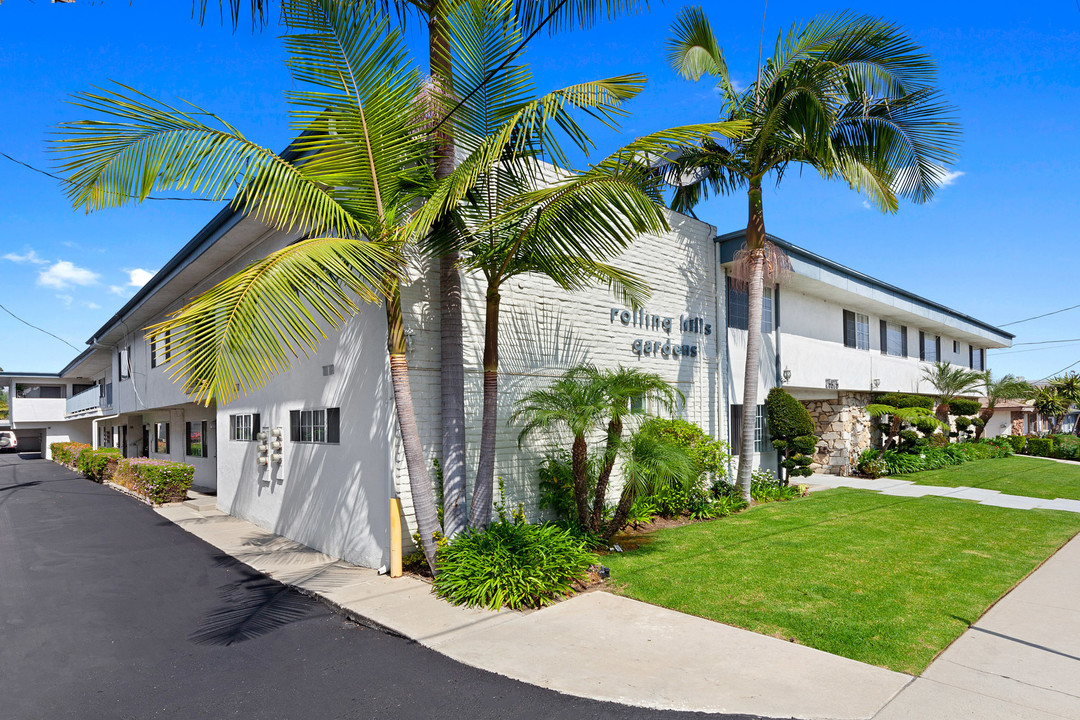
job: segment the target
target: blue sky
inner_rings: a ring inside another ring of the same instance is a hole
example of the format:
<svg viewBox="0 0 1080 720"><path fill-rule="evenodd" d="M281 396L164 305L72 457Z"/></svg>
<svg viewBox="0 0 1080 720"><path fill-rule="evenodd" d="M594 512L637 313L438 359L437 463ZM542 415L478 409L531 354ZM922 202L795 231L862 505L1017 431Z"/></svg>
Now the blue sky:
<svg viewBox="0 0 1080 720"><path fill-rule="evenodd" d="M1074 0L1045 3L956 3L786 2L772 0L765 20L766 56L778 31L813 15L844 10L878 14L905 27L940 64L940 86L957 108L964 136L951 181L931 204L902 206L896 215L881 215L841 183L821 181L813 172L790 172L780 187L765 192L766 223L771 234L991 323L1006 323L1077 304L1077 170L1080 166L1080 8ZM43 169L53 166L45 144L56 123L86 115L67 101L69 95L116 79L166 101L187 100L218 113L260 143L280 150L290 141L283 94L292 87L275 27L257 33L191 21L189 0L62 4L9 0L0 6L0 151ZM0 158L0 304L79 347L156 270L214 215L217 205L203 202L152 202L87 215L72 209L59 183ZM526 55L541 90L635 71L649 76L648 88L632 105L621 135L597 129L598 154L613 150L636 135L674 125L715 119L719 107L710 84L679 81L665 64L663 46L681 3L667 2L643 17L620 20L589 31L535 39ZM763 3L704 3L736 81L749 82L755 72ZM8 370L57 370L75 355L73 349L0 313L0 366ZM1080 343L1018 347L989 355L992 369L1038 379L1080 359ZM1023 342L1080 338L1080 308L1044 319L1007 327ZM715 198L696 212L723 232L745 226L745 198ZM425 64L423 28L416 22L406 32L418 63Z"/></svg>

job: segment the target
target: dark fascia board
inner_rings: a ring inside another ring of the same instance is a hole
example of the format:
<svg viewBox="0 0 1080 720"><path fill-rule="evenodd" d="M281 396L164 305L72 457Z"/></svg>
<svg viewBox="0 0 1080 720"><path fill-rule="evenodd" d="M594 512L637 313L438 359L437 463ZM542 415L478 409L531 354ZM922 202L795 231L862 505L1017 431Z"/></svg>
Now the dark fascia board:
<svg viewBox="0 0 1080 720"><path fill-rule="evenodd" d="M113 316L87 340L87 344L92 345L141 305L143 301L155 292L178 272L191 263L207 249L225 232L242 219L243 214L229 205L224 208L205 226L175 255Z"/></svg>
<svg viewBox="0 0 1080 720"><path fill-rule="evenodd" d="M25 372L11 372L5 371L0 373L0 377L11 378L22 377L58 379L62 376L60 373Z"/></svg>
<svg viewBox="0 0 1080 720"><path fill-rule="evenodd" d="M947 314L1003 337L1014 339L1015 335L970 316L847 267L799 247L770 234L766 234L769 240L790 254L798 256L809 262L832 270L850 278ZM739 230L716 236L715 241L721 245L721 263L732 262L735 254L745 243L745 230Z"/></svg>

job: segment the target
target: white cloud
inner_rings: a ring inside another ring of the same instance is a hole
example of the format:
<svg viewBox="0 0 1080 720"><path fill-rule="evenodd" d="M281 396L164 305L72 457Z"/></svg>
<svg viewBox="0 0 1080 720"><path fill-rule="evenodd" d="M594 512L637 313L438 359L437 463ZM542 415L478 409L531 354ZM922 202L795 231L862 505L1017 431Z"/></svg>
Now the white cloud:
<svg viewBox="0 0 1080 720"><path fill-rule="evenodd" d="M14 262L19 263L47 264L47 260L43 259L32 249L28 249L26 253L22 255L19 255L15 253L8 253L3 256L4 259Z"/></svg>
<svg viewBox="0 0 1080 720"><path fill-rule="evenodd" d="M938 166L935 170L936 179L940 187L948 187L954 184L958 179L966 174L966 172L949 170L942 166Z"/></svg>
<svg viewBox="0 0 1080 720"><path fill-rule="evenodd" d="M133 294L133 292L130 288L123 286L114 285L110 285L108 290L112 293L122 297L127 297Z"/></svg>
<svg viewBox="0 0 1080 720"><path fill-rule="evenodd" d="M39 273L38 282L41 285L54 288L60 290L65 289L73 285L86 286L95 284L100 276L96 273L84 268L79 267L68 261L59 261Z"/></svg>
<svg viewBox="0 0 1080 720"><path fill-rule="evenodd" d="M67 308L71 307L73 301L73 297L69 295L56 295L57 299L61 301Z"/></svg>
<svg viewBox="0 0 1080 720"><path fill-rule="evenodd" d="M869 202L867 200L863 200L862 202L862 206L866 209L871 210L869 209L873 209Z"/></svg>
<svg viewBox="0 0 1080 720"><path fill-rule="evenodd" d="M128 286L136 288L141 288L153 277L155 273L141 268L136 268L128 271L129 277L129 281Z"/></svg>
<svg viewBox="0 0 1080 720"><path fill-rule="evenodd" d="M88 302L84 305L89 309L94 310L100 309L102 307L101 306L94 302Z"/></svg>

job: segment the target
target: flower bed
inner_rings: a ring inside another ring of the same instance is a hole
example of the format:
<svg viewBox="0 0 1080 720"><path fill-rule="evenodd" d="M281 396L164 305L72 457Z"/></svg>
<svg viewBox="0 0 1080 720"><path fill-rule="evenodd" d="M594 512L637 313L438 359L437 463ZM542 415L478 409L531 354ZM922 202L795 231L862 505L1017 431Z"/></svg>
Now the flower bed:
<svg viewBox="0 0 1080 720"><path fill-rule="evenodd" d="M50 444L50 449L53 460L72 469L76 469L76 463L80 453L84 449L92 449L92 446L88 444L75 442L60 442Z"/></svg>
<svg viewBox="0 0 1080 720"><path fill-rule="evenodd" d="M194 467L187 464L163 460L141 458L119 459L112 479L113 483L129 490L153 504L161 504L181 501L185 499L194 477Z"/></svg>

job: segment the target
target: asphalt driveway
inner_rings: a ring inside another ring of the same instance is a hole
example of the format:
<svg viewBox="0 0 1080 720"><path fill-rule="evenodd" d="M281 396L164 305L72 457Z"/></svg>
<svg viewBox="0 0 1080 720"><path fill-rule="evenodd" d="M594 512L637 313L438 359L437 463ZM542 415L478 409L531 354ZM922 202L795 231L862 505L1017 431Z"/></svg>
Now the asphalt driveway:
<svg viewBox="0 0 1080 720"><path fill-rule="evenodd" d="M166 718L301 718L305 720L348 718L667 718L720 717L652 711L568 697L461 665L419 645L347 622L319 603L290 590L227 557L134 500L47 461L0 454L0 716L8 720Z"/></svg>

